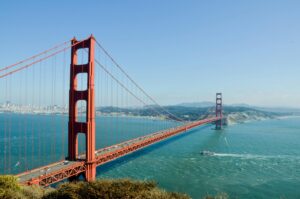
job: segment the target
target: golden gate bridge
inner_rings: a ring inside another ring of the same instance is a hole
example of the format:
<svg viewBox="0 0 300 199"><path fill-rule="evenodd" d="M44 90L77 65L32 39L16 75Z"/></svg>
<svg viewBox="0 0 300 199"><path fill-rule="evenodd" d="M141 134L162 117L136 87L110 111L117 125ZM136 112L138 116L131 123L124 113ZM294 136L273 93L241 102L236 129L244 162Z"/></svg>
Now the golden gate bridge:
<svg viewBox="0 0 300 199"><path fill-rule="evenodd" d="M215 122L216 129L222 129L222 93L216 93L216 105L214 113L204 118L194 121L184 120L156 102L150 95L135 82L95 38L91 34L89 38L78 41L74 38L70 41L64 42L26 59L0 69L0 76L2 95L0 96L2 101L0 118L2 167L1 165L1 174L12 174L16 176L20 183L28 185L36 184L42 186L47 186L68 179L76 179L82 174L87 181L93 181L96 176L96 167L176 135L185 133L193 128ZM105 113L104 108L112 110ZM136 127L130 129L128 125Z"/></svg>

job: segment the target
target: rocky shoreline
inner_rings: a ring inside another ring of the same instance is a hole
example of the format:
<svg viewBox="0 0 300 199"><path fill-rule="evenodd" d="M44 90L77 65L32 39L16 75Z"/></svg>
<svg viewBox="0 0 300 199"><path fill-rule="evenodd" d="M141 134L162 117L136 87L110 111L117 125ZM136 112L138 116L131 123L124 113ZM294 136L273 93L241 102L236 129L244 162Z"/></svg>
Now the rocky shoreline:
<svg viewBox="0 0 300 199"><path fill-rule="evenodd" d="M224 124L227 125L232 125L237 124L250 122L257 121L261 121L269 119L275 119L280 117L274 114L254 111L246 111L244 112L238 112L228 113L230 114L226 115L226 119L224 120Z"/></svg>

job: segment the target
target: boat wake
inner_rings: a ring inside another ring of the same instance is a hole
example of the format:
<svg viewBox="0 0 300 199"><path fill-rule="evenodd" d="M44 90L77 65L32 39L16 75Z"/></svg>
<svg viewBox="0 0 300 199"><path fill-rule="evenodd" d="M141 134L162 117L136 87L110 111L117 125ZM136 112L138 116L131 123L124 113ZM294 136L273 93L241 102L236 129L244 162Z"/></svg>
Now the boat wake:
<svg viewBox="0 0 300 199"><path fill-rule="evenodd" d="M214 156L225 157L229 157L244 158L264 158L268 156L259 155L249 154L240 154L224 153L215 153Z"/></svg>
<svg viewBox="0 0 300 199"><path fill-rule="evenodd" d="M213 156L222 157L232 157L236 158L253 159L264 159L277 158L275 159L280 158L278 159L285 158L289 158L298 159L300 158L299 156L287 155L265 155L249 154L241 154L225 153L213 153L212 157Z"/></svg>

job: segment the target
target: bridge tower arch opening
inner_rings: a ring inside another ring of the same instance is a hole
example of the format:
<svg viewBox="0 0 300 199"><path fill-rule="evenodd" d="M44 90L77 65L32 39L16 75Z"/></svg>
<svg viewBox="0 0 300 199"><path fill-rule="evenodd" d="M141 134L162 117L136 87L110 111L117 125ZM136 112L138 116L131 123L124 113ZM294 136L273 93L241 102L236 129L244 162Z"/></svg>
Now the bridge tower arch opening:
<svg viewBox="0 0 300 199"><path fill-rule="evenodd" d="M216 121L216 130L218 130L222 129L222 122L223 114L222 99L222 93L216 93L216 108L215 113L216 111L216 117L220 117L221 119Z"/></svg>
<svg viewBox="0 0 300 199"><path fill-rule="evenodd" d="M96 174L95 151L95 112L94 69L94 52L95 40L93 36L91 36L87 39L79 42L75 38L71 40L72 45L71 52L70 79L69 102L69 112L68 135L68 155L67 159L71 161L76 161L78 158L78 134L82 132L85 136L85 145L86 149L85 160L85 177L87 181L91 181L95 179ZM78 64L78 60L77 51L79 50L86 49L88 54L88 62L85 64ZM82 100L86 102L85 110L79 110L81 111L85 111L85 121L78 120L78 107L77 102ZM86 89L82 90L78 88L77 78L79 74L87 74L86 83Z"/></svg>

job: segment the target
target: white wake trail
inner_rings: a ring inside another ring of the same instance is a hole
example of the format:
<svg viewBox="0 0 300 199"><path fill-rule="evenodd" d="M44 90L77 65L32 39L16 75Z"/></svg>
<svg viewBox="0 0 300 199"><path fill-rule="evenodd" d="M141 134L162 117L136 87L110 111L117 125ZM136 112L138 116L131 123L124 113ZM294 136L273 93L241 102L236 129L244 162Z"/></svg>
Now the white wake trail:
<svg viewBox="0 0 300 199"><path fill-rule="evenodd" d="M265 155L249 154L241 154L225 153L214 153L213 156L224 157L233 157L237 158L254 159L260 159L277 158L294 158L299 159L300 157L300 156L284 155Z"/></svg>

